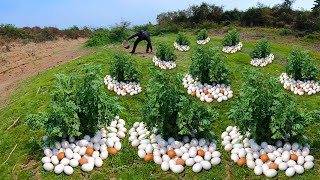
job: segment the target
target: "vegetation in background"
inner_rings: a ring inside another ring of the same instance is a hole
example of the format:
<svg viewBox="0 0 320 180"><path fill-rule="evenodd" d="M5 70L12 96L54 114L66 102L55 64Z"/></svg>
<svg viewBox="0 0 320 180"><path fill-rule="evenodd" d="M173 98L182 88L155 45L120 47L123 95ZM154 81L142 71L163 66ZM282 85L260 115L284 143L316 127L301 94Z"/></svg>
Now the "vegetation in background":
<svg viewBox="0 0 320 180"><path fill-rule="evenodd" d="M199 81L204 84L205 83L211 84L214 83L219 83L219 84L223 83L227 84L229 83L228 78L230 74L230 72L225 66L223 63L222 59L222 55L220 54L218 49L213 48L209 48L209 49L202 46L198 46L195 50L192 55L192 63L189 71L193 78L197 79Z"/></svg>
<svg viewBox="0 0 320 180"><path fill-rule="evenodd" d="M163 71L153 70L152 73L152 77L148 83L145 104L143 110L143 121L147 123L149 127L157 127L160 134L165 138L173 137L178 139L184 135L188 135L193 136L193 132L197 130L197 137L211 138L210 130L210 126L218 116L217 112L213 109L197 104L184 95L179 86L180 84L181 78L176 75L169 74Z"/></svg>
<svg viewBox="0 0 320 180"><path fill-rule="evenodd" d="M309 51L304 50L295 48L293 49L292 49L288 57L288 61L286 67L286 71L289 76L292 76L293 79L298 80L316 80L317 78L318 71L310 55Z"/></svg>
<svg viewBox="0 0 320 180"><path fill-rule="evenodd" d="M109 70L111 77L115 78L117 81L128 82L126 81L133 82L138 82L139 80L139 73L137 69L132 61L130 57L130 55L126 55L122 54L118 53L120 54L115 54L112 59L111 66Z"/></svg>
<svg viewBox="0 0 320 180"><path fill-rule="evenodd" d="M31 114L26 118L28 126L34 130L45 129L49 144L54 144L55 141L72 136L76 137L88 134L92 137L99 128L109 124L119 112L120 106L114 97L110 97L108 96L104 87L103 80L99 75L101 74L101 70L99 66L93 66L84 69L84 75L56 75L57 80L55 88L52 94L51 102L47 108L47 111L36 114Z"/></svg>
<svg viewBox="0 0 320 180"><path fill-rule="evenodd" d="M252 58L265 58L270 55L271 51L270 45L268 40L265 38L260 40L255 44L255 45L254 49L252 53Z"/></svg>
<svg viewBox="0 0 320 180"><path fill-rule="evenodd" d="M203 29L199 31L197 35L197 40L204 40L208 38L208 31L205 29Z"/></svg>
<svg viewBox="0 0 320 180"><path fill-rule="evenodd" d="M243 133L250 131L251 137L255 139L258 144L265 141L271 144L278 140L293 142L297 141L301 142L303 141L304 129L312 120L313 114L299 111L297 105L293 96L283 91L277 79L274 78L264 79L258 71L246 69L243 78L243 83L240 90L240 98L233 103L229 112L229 118L235 122L236 126L238 126Z"/></svg>
<svg viewBox="0 0 320 180"><path fill-rule="evenodd" d="M181 32L179 32L177 36L176 41L179 45L189 45L190 43L190 42L185 34Z"/></svg>
<svg viewBox="0 0 320 180"><path fill-rule="evenodd" d="M240 41L240 37L239 32L235 29L229 31L228 32L224 37L224 38L222 42L223 46L233 46L238 45Z"/></svg>
<svg viewBox="0 0 320 180"><path fill-rule="evenodd" d="M161 59L159 60L168 61L176 61L177 57L174 53L173 49L172 47L167 45L168 44L162 44L162 43L158 45L156 54L157 58Z"/></svg>

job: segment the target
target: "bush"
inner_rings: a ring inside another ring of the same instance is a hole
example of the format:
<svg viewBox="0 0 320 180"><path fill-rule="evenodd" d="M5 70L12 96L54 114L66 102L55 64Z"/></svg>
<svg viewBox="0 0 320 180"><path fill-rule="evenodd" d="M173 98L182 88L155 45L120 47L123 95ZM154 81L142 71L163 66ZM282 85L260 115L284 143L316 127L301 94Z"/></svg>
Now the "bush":
<svg viewBox="0 0 320 180"><path fill-rule="evenodd" d="M153 70L152 73L152 77L148 83L145 104L143 110L143 120L147 123L149 127L157 127L159 132L163 138L173 137L178 139L184 135L192 135L195 129L198 132L197 137L210 138L210 126L213 121L217 119L218 114L211 108L204 107L197 104L183 95L183 92L180 90L179 85L182 79L175 75L169 74L163 71Z"/></svg>
<svg viewBox="0 0 320 180"><path fill-rule="evenodd" d="M48 137L48 143L52 145L55 141L72 136L81 136L87 134L91 136L95 135L95 132L106 125L110 123L119 112L121 108L116 99L107 95L103 82L103 79L99 76L101 73L100 67L93 66L83 70L84 75L68 75L70 76L60 75L56 76L57 80L55 88L52 94L51 104L50 102L47 112L43 112L27 116L27 123L32 129L39 130L40 128L44 128Z"/></svg>
<svg viewBox="0 0 320 180"><path fill-rule="evenodd" d="M264 39L259 40L256 44L252 53L252 58L265 58L270 55L271 51L269 42L268 41L265 37Z"/></svg>
<svg viewBox="0 0 320 180"><path fill-rule="evenodd" d="M171 46L166 45L162 44L159 44L159 47L158 45L156 55L160 60L167 61L174 61L178 58L177 57L174 53L173 48L172 50Z"/></svg>
<svg viewBox="0 0 320 180"><path fill-rule="evenodd" d="M208 38L208 31L205 29L203 29L199 31L197 35L197 40L204 40Z"/></svg>
<svg viewBox="0 0 320 180"><path fill-rule="evenodd" d="M189 45L190 43L190 41L188 40L186 35L180 32L179 31L177 38L176 37L176 42L180 45Z"/></svg>
<svg viewBox="0 0 320 180"><path fill-rule="evenodd" d="M281 87L277 79L264 79L258 71L252 70L245 70L243 77L244 82L241 87L240 92L240 98L233 103L228 114L230 119L233 120L243 133L250 131L251 135L251 138L255 139L258 144L265 141L271 144L278 140L294 142L303 140L304 127L311 121L311 114L307 114L303 112L298 111L294 98L287 93L283 92Z"/></svg>
<svg viewBox="0 0 320 180"><path fill-rule="evenodd" d="M63 38L70 39L77 39L81 36L80 31L80 29L76 26L75 25L67 29L63 30L65 37Z"/></svg>
<svg viewBox="0 0 320 180"><path fill-rule="evenodd" d="M106 45L107 44L110 42L108 35L109 34L109 30L107 29L97 29L99 30L94 31L89 39L86 43L86 46L90 47Z"/></svg>
<svg viewBox="0 0 320 180"><path fill-rule="evenodd" d="M130 24L129 22L121 22L120 24L116 24L115 26L111 28L108 34L108 38L110 41L110 43L121 42L126 39L127 39L128 35L128 28Z"/></svg>
<svg viewBox="0 0 320 180"><path fill-rule="evenodd" d="M316 80L317 78L317 73L318 75L317 69L308 51L295 48L293 49L292 49L288 57L288 62L286 66L286 71L289 76L292 76L293 79L298 80Z"/></svg>
<svg viewBox="0 0 320 180"><path fill-rule="evenodd" d="M222 83L229 84L228 77L230 75L230 71L225 67L222 61L222 56L219 52L218 49L212 48L208 49L202 46L198 46L192 55L192 63L190 67L190 74L199 81L204 84L205 83L211 84L212 83L218 83L220 84Z"/></svg>
<svg viewBox="0 0 320 180"><path fill-rule="evenodd" d="M133 82L137 82L139 79L139 75L138 71L133 63L130 58L130 55L117 54L113 56L111 66L109 70L111 77L115 78L117 81L128 82L126 81Z"/></svg>
<svg viewBox="0 0 320 180"><path fill-rule="evenodd" d="M0 36L5 36L6 38L15 39L24 39L28 38L29 34L24 31L10 24L1 24L0 27Z"/></svg>
<svg viewBox="0 0 320 180"><path fill-rule="evenodd" d="M233 46L237 45L240 41L240 37L238 31L235 29L229 31L228 32L225 36L223 40L223 46Z"/></svg>

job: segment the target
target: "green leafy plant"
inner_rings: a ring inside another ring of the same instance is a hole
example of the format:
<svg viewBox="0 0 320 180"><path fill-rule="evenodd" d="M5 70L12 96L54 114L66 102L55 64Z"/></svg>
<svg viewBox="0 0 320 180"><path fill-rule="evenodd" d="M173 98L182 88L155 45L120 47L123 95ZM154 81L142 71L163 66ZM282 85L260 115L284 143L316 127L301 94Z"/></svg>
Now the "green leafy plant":
<svg viewBox="0 0 320 180"><path fill-rule="evenodd" d="M164 44L159 44L159 46L157 48L156 56L160 59L164 61L174 61L178 58L177 57L174 53L172 48L170 48L172 47Z"/></svg>
<svg viewBox="0 0 320 180"><path fill-rule="evenodd" d="M94 31L90 37L90 39L86 42L86 46L92 47L95 46L99 46L107 44L110 42L108 34L109 34L109 30L107 29L99 29L95 31Z"/></svg>
<svg viewBox="0 0 320 180"><path fill-rule="evenodd" d="M271 52L270 45L267 39L265 38L260 40L256 43L256 44L252 53L252 58L265 58L270 55Z"/></svg>
<svg viewBox="0 0 320 180"><path fill-rule="evenodd" d="M189 45L190 43L190 42L185 34L184 34L180 32L179 32L177 36L176 41L179 45Z"/></svg>
<svg viewBox="0 0 320 180"><path fill-rule="evenodd" d="M81 75L56 75L57 81L52 96L51 102L48 107L46 112L41 112L37 114L31 114L27 116L27 123L32 129L37 130L44 128L48 137L48 143L52 144L57 140L71 136L81 136L86 134L93 136L98 129L110 123L119 112L121 108L115 98L108 96L105 90L103 80L99 75L101 74L101 68L96 66L92 66L82 70L85 74Z"/></svg>
<svg viewBox="0 0 320 180"><path fill-rule="evenodd" d="M259 143L265 141L269 143L273 143L277 140L283 140L292 142L295 141L303 141L304 127L312 121L312 114L299 111L295 102L295 100L290 94L283 92L281 87L275 78L264 79L258 71L246 69L243 78L244 82L241 87L240 92L240 98L233 103L229 112L228 111L229 118L233 120L243 133L250 131L252 137Z"/></svg>
<svg viewBox="0 0 320 180"><path fill-rule="evenodd" d="M312 58L311 57L309 52L305 50L295 48L293 49L292 49L288 57L288 62L286 66L286 71L288 75L293 77L296 80L316 80L318 72Z"/></svg>
<svg viewBox="0 0 320 180"><path fill-rule="evenodd" d="M128 82L126 81L133 82L137 82L139 79L139 74L137 69L136 68L129 55L119 54L115 54L117 55L114 55L111 61L112 61L110 69L109 68L110 75L118 81L119 81Z"/></svg>
<svg viewBox="0 0 320 180"><path fill-rule="evenodd" d="M158 132L165 138L173 137L175 138L179 138L184 135L191 135L194 130L198 131L197 136L198 137L210 138L210 125L218 116L215 110L197 104L188 98L184 96L179 86L181 79L179 76L170 74L156 70L152 70L152 77L149 81L147 88L147 91L145 103L143 110L143 120L147 123L149 127L156 127L160 130Z"/></svg>
<svg viewBox="0 0 320 180"><path fill-rule="evenodd" d="M222 55L220 54L218 49L214 48L209 48L209 49L202 46L198 46L192 55L192 63L189 71L193 78L197 78L201 83L223 83L227 84L229 83L228 78L230 74L230 72L225 66L223 63L222 59Z"/></svg>
<svg viewBox="0 0 320 180"><path fill-rule="evenodd" d="M197 40L204 40L208 38L208 31L205 29L203 29L199 31L197 35Z"/></svg>
<svg viewBox="0 0 320 180"><path fill-rule="evenodd" d="M228 31L228 33L224 36L223 43L222 41L223 46L233 46L237 45L240 41L240 36L237 30L235 29Z"/></svg>

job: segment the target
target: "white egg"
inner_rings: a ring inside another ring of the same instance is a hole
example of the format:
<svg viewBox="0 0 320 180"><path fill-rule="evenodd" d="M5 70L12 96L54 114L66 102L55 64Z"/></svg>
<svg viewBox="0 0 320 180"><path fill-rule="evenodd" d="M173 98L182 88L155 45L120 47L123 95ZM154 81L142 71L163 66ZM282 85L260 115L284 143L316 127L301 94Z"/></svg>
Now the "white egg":
<svg viewBox="0 0 320 180"><path fill-rule="evenodd" d="M212 153L212 157L220 157L221 155L222 154L218 151L215 151Z"/></svg>
<svg viewBox="0 0 320 180"><path fill-rule="evenodd" d="M83 140L85 139L81 140L80 139L79 145L82 147L84 147L88 145L88 140Z"/></svg>
<svg viewBox="0 0 320 180"><path fill-rule="evenodd" d="M56 165L59 164L59 159L58 161L57 155L56 157L55 155L51 157L51 160L52 164Z"/></svg>
<svg viewBox="0 0 320 180"><path fill-rule="evenodd" d="M296 164L297 163L293 160L289 160L287 163L289 167L294 167Z"/></svg>
<svg viewBox="0 0 320 180"><path fill-rule="evenodd" d="M186 165L188 166L192 166L196 163L195 162L193 158L188 158L185 162Z"/></svg>
<svg viewBox="0 0 320 180"><path fill-rule="evenodd" d="M303 174L304 172L304 168L300 165L296 165L293 167L296 173L299 174Z"/></svg>
<svg viewBox="0 0 320 180"><path fill-rule="evenodd" d="M175 165L170 169L175 173L180 173L184 171L184 166L180 165Z"/></svg>
<svg viewBox="0 0 320 180"><path fill-rule="evenodd" d="M314 157L310 155L307 155L305 158L306 163L307 162L311 162L314 161Z"/></svg>
<svg viewBox="0 0 320 180"><path fill-rule="evenodd" d="M189 157L194 158L192 157L196 157L197 153L197 150L193 147L194 148L190 148L189 151Z"/></svg>
<svg viewBox="0 0 320 180"><path fill-rule="evenodd" d="M138 155L140 158L144 158L146 156L146 152L142 149L139 149L138 151Z"/></svg>
<svg viewBox="0 0 320 180"><path fill-rule="evenodd" d="M69 164L70 160L66 158L63 158L60 162L60 164L67 165Z"/></svg>
<svg viewBox="0 0 320 180"><path fill-rule="evenodd" d="M263 161L261 159L257 159L256 158L255 163L257 166L262 166L263 165Z"/></svg>
<svg viewBox="0 0 320 180"><path fill-rule="evenodd" d="M285 171L283 170L285 170L289 167L288 166L286 162L281 162L281 164L280 162L278 166L279 170Z"/></svg>
<svg viewBox="0 0 320 180"><path fill-rule="evenodd" d="M81 147L79 151L79 155L85 155L86 153L86 149L88 148L84 147Z"/></svg>
<svg viewBox="0 0 320 180"><path fill-rule="evenodd" d="M282 161L283 163L282 158L282 157L278 157L274 160L274 164L275 162L278 166Z"/></svg>
<svg viewBox="0 0 320 180"><path fill-rule="evenodd" d="M204 160L209 161L211 160L212 156L210 152L205 152Z"/></svg>
<svg viewBox="0 0 320 180"><path fill-rule="evenodd" d="M239 156L236 154L231 154L231 160L234 160L232 161L237 162L239 160Z"/></svg>
<svg viewBox="0 0 320 180"><path fill-rule="evenodd" d="M94 165L97 167L101 167L103 164L103 162L101 158L97 157L95 158L94 159Z"/></svg>
<svg viewBox="0 0 320 180"><path fill-rule="evenodd" d="M199 163L204 160L203 159L201 156L197 155L194 159L194 161L197 163Z"/></svg>
<svg viewBox="0 0 320 180"><path fill-rule="evenodd" d="M54 169L54 167L52 163L48 162L43 164L43 167L46 171L50 171Z"/></svg>
<svg viewBox="0 0 320 180"><path fill-rule="evenodd" d="M200 163L197 163L193 165L192 170L192 171L197 173L201 171L202 169L202 167Z"/></svg>
<svg viewBox="0 0 320 180"><path fill-rule="evenodd" d="M295 174L295 172L294 168L291 167L287 169L285 173L286 176L291 177Z"/></svg>
<svg viewBox="0 0 320 180"><path fill-rule="evenodd" d="M66 175L70 175L73 174L74 171L72 167L70 166L64 166L64 170L63 170Z"/></svg>
<svg viewBox="0 0 320 180"><path fill-rule="evenodd" d="M162 156L162 160L165 161L169 162L171 160L169 156L165 154L165 155Z"/></svg>
<svg viewBox="0 0 320 180"><path fill-rule="evenodd" d="M262 167L260 166L256 166L254 169L254 173L259 176L260 175L262 174Z"/></svg>
<svg viewBox="0 0 320 180"><path fill-rule="evenodd" d="M60 174L63 170L64 169L64 165L62 164L57 164L59 165L55 166L54 171L56 174Z"/></svg>
<svg viewBox="0 0 320 180"><path fill-rule="evenodd" d="M161 165L161 169L164 171L168 171L170 167L169 168L169 163L167 161L163 161Z"/></svg>
<svg viewBox="0 0 320 180"><path fill-rule="evenodd" d="M220 164L221 161L220 157L213 157L210 162L212 162L210 163L214 166Z"/></svg>
<svg viewBox="0 0 320 180"><path fill-rule="evenodd" d="M114 147L118 152L121 148L121 142L117 142L114 144Z"/></svg>
<svg viewBox="0 0 320 180"><path fill-rule="evenodd" d="M43 161L41 162L45 164L46 163L50 163L51 162L51 158L47 156L43 157L41 161Z"/></svg>
<svg viewBox="0 0 320 180"><path fill-rule="evenodd" d="M80 146L76 146L73 150L74 153L78 153L80 149Z"/></svg>
<svg viewBox="0 0 320 180"><path fill-rule="evenodd" d="M303 156L299 156L297 162L297 164L302 165L303 165L305 161L304 162L304 157Z"/></svg>
<svg viewBox="0 0 320 180"><path fill-rule="evenodd" d="M241 148L239 151L239 157L242 158L246 156L246 152L244 148Z"/></svg>
<svg viewBox="0 0 320 180"><path fill-rule="evenodd" d="M255 162L252 160L247 160L246 165L247 163L247 165L250 169L254 169L255 167Z"/></svg>
<svg viewBox="0 0 320 180"><path fill-rule="evenodd" d="M65 155L67 159L72 159L73 157L73 151L70 149L68 147L65 151Z"/></svg>
<svg viewBox="0 0 320 180"><path fill-rule="evenodd" d="M71 165L69 166L76 167L79 165L79 161L75 159L71 159L69 163Z"/></svg>
<svg viewBox="0 0 320 180"><path fill-rule="evenodd" d="M160 165L161 163L162 165L162 158L159 156L154 156L154 158L153 159L155 163Z"/></svg>
<svg viewBox="0 0 320 180"><path fill-rule="evenodd" d="M315 164L311 161L306 162L304 164L304 168L307 170L312 169L314 165Z"/></svg>
<svg viewBox="0 0 320 180"><path fill-rule="evenodd" d="M181 157L181 159L183 159L185 161L189 158L189 154L188 153L184 153Z"/></svg>
<svg viewBox="0 0 320 180"><path fill-rule="evenodd" d="M287 151L286 151L282 153L282 160L285 162L289 161L290 157L290 153Z"/></svg>
<svg viewBox="0 0 320 180"><path fill-rule="evenodd" d="M275 177L277 175L277 171L274 169L268 169L265 175L267 175L265 176L272 178L270 177Z"/></svg>
<svg viewBox="0 0 320 180"><path fill-rule="evenodd" d="M138 139L136 139L132 141L131 145L134 147L138 147L140 142Z"/></svg>
<svg viewBox="0 0 320 180"><path fill-rule="evenodd" d="M94 166L92 164L86 163L85 165L84 163L81 167L82 170L86 172L88 172L94 169L93 168Z"/></svg>
<svg viewBox="0 0 320 180"><path fill-rule="evenodd" d="M231 151L232 149L232 144L227 144L224 149L226 150L224 151Z"/></svg>
<svg viewBox="0 0 320 180"><path fill-rule="evenodd" d="M54 154L53 153L51 149L47 148L45 148L44 151L45 156L50 157Z"/></svg>
<svg viewBox="0 0 320 180"><path fill-rule="evenodd" d="M211 169L211 163L208 161L201 161L200 163L203 168L203 169L207 170Z"/></svg>

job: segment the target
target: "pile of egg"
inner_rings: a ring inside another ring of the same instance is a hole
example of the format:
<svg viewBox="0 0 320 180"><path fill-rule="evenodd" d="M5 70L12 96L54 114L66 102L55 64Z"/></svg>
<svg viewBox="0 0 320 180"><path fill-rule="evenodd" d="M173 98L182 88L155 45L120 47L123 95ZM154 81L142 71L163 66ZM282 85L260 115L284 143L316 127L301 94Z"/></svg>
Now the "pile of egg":
<svg viewBox="0 0 320 180"><path fill-rule="evenodd" d="M264 58L253 58L250 63L252 65L257 67L258 66L263 67L269 64L271 64L274 59L274 55L272 54L270 54L270 55Z"/></svg>
<svg viewBox="0 0 320 180"><path fill-rule="evenodd" d="M211 169L213 165L214 166L220 164L221 161L220 156L221 156L220 152L216 151L216 142L214 139L210 144L204 139L200 139L198 140L194 138L190 140L189 136L184 136L182 141L177 141L173 138L169 138L167 141L162 138L160 134L156 135L157 130L154 128L152 132L148 131L145 123L141 122L135 122L129 132L130 135L129 140L132 146L138 148L138 156L143 159L147 162L153 160L156 164L161 165L161 169L164 171L172 170L175 173L179 173L183 172L186 166L192 167L192 171L197 173L201 171L202 169L207 170Z"/></svg>
<svg viewBox="0 0 320 180"><path fill-rule="evenodd" d="M183 85L188 91L189 95L198 97L201 101L204 101L210 103L215 99L219 102L225 101L233 97L233 92L231 89L231 87L224 84L215 84L209 85L205 83L204 85L200 82L194 80L190 74L187 74L183 79Z"/></svg>
<svg viewBox="0 0 320 180"><path fill-rule="evenodd" d="M197 44L202 45L207 44L210 40L209 36L208 38L207 38L203 40L197 40Z"/></svg>
<svg viewBox="0 0 320 180"><path fill-rule="evenodd" d="M156 66L161 68L162 69L172 69L176 67L176 63L173 61L165 61L158 59L155 55L153 58L153 60L152 60L155 65Z"/></svg>
<svg viewBox="0 0 320 180"><path fill-rule="evenodd" d="M106 75L104 79L104 82L108 89L108 90L116 92L118 96L119 95L126 96L127 94L132 96L137 94L141 92L142 92L142 90L140 86L140 83L132 82L119 82L111 77L110 75Z"/></svg>
<svg viewBox="0 0 320 180"><path fill-rule="evenodd" d="M180 45L176 42L175 41L174 46L175 48L180 51L189 51L190 50L190 46L186 45Z"/></svg>
<svg viewBox="0 0 320 180"><path fill-rule="evenodd" d="M318 92L320 92L320 86L318 82L318 81L311 80L305 81L295 80L287 75L286 73L282 73L280 77L280 81L284 88L290 91L294 92L294 94L297 94L301 96L305 94L306 93L309 95L315 94Z"/></svg>
<svg viewBox="0 0 320 180"><path fill-rule="evenodd" d="M240 51L243 46L243 45L240 41L239 44L238 44L234 46L224 46L222 50L223 52L228 53L237 53L235 52Z"/></svg>
<svg viewBox="0 0 320 180"><path fill-rule="evenodd" d="M310 150L309 144L302 147L297 143L290 144L289 142L284 143L284 145L282 141L277 141L275 145L269 145L265 142L262 142L259 146L253 139L249 139L251 134L247 133L245 136L241 135L239 129L235 126L228 126L225 132L222 133L221 138L223 139L222 144L226 151L231 151L231 159L240 166L247 165L251 169L253 169L256 175L261 175L263 174L268 177L275 177L278 172L277 170L285 171L285 175L289 177L293 176L295 173L302 174L306 170L312 169L314 165L313 161L314 157L310 155L309 156Z"/></svg>
<svg viewBox="0 0 320 180"><path fill-rule="evenodd" d="M54 147L48 148L49 147L44 148L45 157L42 158L43 167L46 171L50 171L54 170L54 173L59 174L63 172L68 175L70 175L74 172L74 168L81 165L81 169L86 172L93 170L94 167L101 167L103 164L103 160L107 158L109 153L113 155L117 153L121 148L121 144L120 140L124 138L127 130L124 126L125 125L125 121L117 116L112 122L110 126L106 126L106 128L102 128L96 132L95 136L91 138L90 136L86 135L81 140L77 140L73 137L69 137L69 141L63 139L62 142L56 142ZM47 141L47 136L44 136L44 141Z"/></svg>

